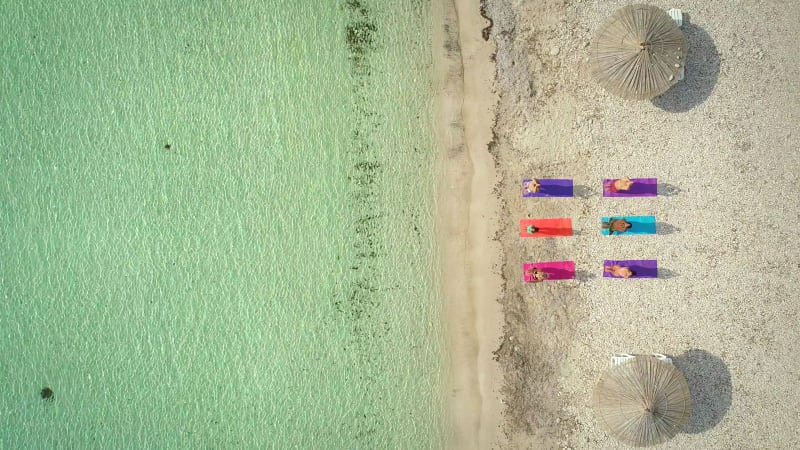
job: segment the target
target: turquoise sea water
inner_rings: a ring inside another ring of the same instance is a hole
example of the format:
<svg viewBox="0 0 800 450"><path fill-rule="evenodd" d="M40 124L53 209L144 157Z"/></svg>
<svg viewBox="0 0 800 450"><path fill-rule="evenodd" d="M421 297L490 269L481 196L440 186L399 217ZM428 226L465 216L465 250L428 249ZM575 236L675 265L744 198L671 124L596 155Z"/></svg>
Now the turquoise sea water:
<svg viewBox="0 0 800 450"><path fill-rule="evenodd" d="M437 157L432 141L429 2L276 0L217 2L195 1L0 1L0 147L0 448L437 448L442 446L442 343L433 228L434 191ZM55 392L51 401L40 398L44 386Z"/></svg>

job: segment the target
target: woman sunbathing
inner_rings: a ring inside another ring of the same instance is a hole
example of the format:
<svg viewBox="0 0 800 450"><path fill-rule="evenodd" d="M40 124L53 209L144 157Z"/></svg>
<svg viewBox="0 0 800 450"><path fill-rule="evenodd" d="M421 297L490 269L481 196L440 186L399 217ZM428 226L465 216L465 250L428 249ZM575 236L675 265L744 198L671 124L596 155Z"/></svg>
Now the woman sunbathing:
<svg viewBox="0 0 800 450"><path fill-rule="evenodd" d="M549 274L539 269L533 268L529 268L524 274L531 277L531 282L539 282L545 280L549 278Z"/></svg>
<svg viewBox="0 0 800 450"><path fill-rule="evenodd" d="M629 230L633 225L624 219L612 219L607 222L602 222L602 228L609 230L609 235L613 235L614 232L623 233Z"/></svg>
<svg viewBox="0 0 800 450"><path fill-rule="evenodd" d="M541 186L538 180L539 179L533 179L527 183L525 187L526 192L529 193L536 193L540 192L541 188Z"/></svg>
<svg viewBox="0 0 800 450"><path fill-rule="evenodd" d="M628 267L616 265L611 266L604 266L604 273L610 273L613 277L629 278L636 275L636 273Z"/></svg>
<svg viewBox="0 0 800 450"><path fill-rule="evenodd" d="M612 193L616 193L620 191L628 191L631 187L634 182L628 177L620 179L615 179L608 183L604 186L606 191Z"/></svg>

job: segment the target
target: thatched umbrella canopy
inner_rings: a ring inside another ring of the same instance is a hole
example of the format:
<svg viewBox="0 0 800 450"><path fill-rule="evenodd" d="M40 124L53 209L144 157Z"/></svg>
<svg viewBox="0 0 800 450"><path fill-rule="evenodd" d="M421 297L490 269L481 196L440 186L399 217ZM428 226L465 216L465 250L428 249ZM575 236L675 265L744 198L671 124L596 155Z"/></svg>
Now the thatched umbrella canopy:
<svg viewBox="0 0 800 450"><path fill-rule="evenodd" d="M589 62L592 75L605 89L614 94L629 99L649 99L665 92L677 81L687 55L687 43L684 35L672 18L664 11L654 6L646 5L630 5L619 10L605 23L599 29L590 49Z"/></svg>
<svg viewBox="0 0 800 450"><path fill-rule="evenodd" d="M691 398L687 382L679 370L672 365L651 356L638 356L632 360L610 369L602 375L594 391L592 400L600 425L611 435L629 445L642 447L658 444L672 438L686 427L691 413Z"/></svg>

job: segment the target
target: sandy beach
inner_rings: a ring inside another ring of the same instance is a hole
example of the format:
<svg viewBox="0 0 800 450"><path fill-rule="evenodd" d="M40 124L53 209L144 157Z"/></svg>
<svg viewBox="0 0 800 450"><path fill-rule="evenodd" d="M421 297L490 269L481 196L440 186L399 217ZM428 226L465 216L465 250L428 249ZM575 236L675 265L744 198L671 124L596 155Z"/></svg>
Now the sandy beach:
<svg viewBox="0 0 800 450"><path fill-rule="evenodd" d="M449 363L448 409L449 421L448 447L457 449L490 448L495 445L501 423L500 392L502 376L492 353L501 340L502 312L497 300L502 289L500 274L502 247L491 239L497 231L495 219L500 212L500 204L494 190L498 181L492 156L486 151L491 138L496 97L491 89L495 69L490 62L495 47L482 38L481 30L488 26L473 2L466 0L435 2L434 16L440 18L441 28L434 31L434 48L443 51L434 72L439 75L437 79L438 140L443 151L443 174L439 187L439 214L437 224L440 237L443 268L443 292Z"/></svg>
<svg viewBox="0 0 800 450"><path fill-rule="evenodd" d="M614 352L668 354L686 377L692 394L693 414L686 430L660 448L798 448L796 407L800 406L800 367L795 358L800 332L793 292L800 281L800 249L796 237L800 218L798 133L794 128L800 115L800 57L790 46L799 36L793 18L800 17L800 4L786 1L654 3L661 8L681 7L689 49L685 80L652 101L630 102L609 95L589 78L587 51L596 28L624 1L485 0L484 11L493 23L486 42L480 36L487 23L476 6L465 1L443 6L443 47L450 57L438 71L442 74L440 112L445 174L440 191L440 225L446 274L444 288L450 344L452 448L558 448L613 449L621 446L598 428L590 403L592 389ZM658 234L650 236L601 237L598 218L618 214L656 215ZM658 198L608 199L601 196L601 179L626 176L659 178ZM524 285L521 278L523 261L575 260L577 280ZM659 259L658 280L615 280L602 278L602 259ZM528 217L572 217L575 236L557 239L519 239L518 221ZM577 196L566 199L522 199L520 181L525 177L574 178Z"/></svg>

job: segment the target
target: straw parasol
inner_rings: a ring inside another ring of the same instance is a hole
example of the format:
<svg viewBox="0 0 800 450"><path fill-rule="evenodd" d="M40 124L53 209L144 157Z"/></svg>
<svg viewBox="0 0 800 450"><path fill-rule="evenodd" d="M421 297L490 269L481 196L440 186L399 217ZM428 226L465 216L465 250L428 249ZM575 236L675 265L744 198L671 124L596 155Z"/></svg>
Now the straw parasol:
<svg viewBox="0 0 800 450"><path fill-rule="evenodd" d="M654 6L646 5L630 5L619 10L605 23L599 29L590 49L589 62L592 75L604 88L613 94L630 99L650 99L665 92L677 81L687 55L687 45L685 37L673 19L664 11Z"/></svg>
<svg viewBox="0 0 800 450"><path fill-rule="evenodd" d="M687 426L691 410L691 398L687 383L680 371L671 364L650 356L638 356L630 361L613 367L602 375L594 391L592 400L600 425L610 434L619 440L629 445L642 447L661 443L673 437Z"/></svg>

